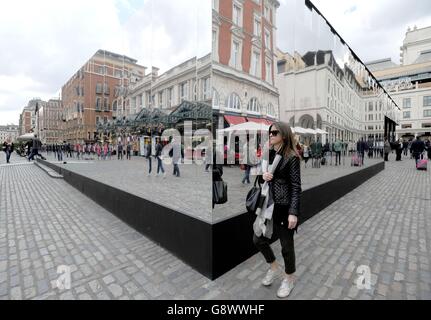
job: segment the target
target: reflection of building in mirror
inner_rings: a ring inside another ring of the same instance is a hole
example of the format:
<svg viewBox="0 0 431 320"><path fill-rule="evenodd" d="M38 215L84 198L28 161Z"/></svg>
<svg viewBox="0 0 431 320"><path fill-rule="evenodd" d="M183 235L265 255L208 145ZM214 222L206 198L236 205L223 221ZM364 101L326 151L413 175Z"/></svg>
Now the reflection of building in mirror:
<svg viewBox="0 0 431 320"><path fill-rule="evenodd" d="M191 102L196 101L210 103L211 99L211 57L210 54L198 59L194 57L182 63L159 75L157 68L153 68L153 72L147 75L142 79L129 87L128 100L130 104L130 114L138 114L142 109L153 109L157 108L164 111L165 113L169 113L176 109L182 102L187 101Z"/></svg>
<svg viewBox="0 0 431 320"><path fill-rule="evenodd" d="M213 2L213 27L212 31L213 47L213 61L212 65L213 71L213 107L216 124L215 128L222 129L229 126L249 121L267 124L272 122L279 118L278 110L279 106L278 91L274 83L275 53L275 19L276 11L280 4L275 0L265 1L262 5L253 0L218 0Z"/></svg>
<svg viewBox="0 0 431 320"><path fill-rule="evenodd" d="M376 140L384 139L384 110L382 100L383 91L375 89L369 89L368 81L364 80L364 68L358 68L358 62L346 64L342 67L337 63L331 50L309 51L302 56L295 52L294 57L288 53L277 50L278 58L276 84L280 94L280 119L287 122L293 127L320 129L329 133L322 135L322 142L334 142L337 138L346 141L357 141L361 138ZM355 70L349 69L351 65Z"/></svg>

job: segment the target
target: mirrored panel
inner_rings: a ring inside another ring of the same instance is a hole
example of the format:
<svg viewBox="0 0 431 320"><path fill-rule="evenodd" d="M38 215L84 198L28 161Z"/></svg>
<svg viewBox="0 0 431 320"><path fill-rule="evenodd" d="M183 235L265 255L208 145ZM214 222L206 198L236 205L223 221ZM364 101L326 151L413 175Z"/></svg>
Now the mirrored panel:
<svg viewBox="0 0 431 320"><path fill-rule="evenodd" d="M268 138L268 128L273 122L280 121L287 123L293 132L295 147L301 157L301 184L304 191L336 179L378 164L383 161L384 139L393 133L396 112L387 111L385 107L391 100L367 68L311 2L302 0L288 0L281 3L270 1L214 1L213 24L213 112L222 141L220 151L223 155L223 178L228 187L228 203L214 205L213 222L244 213L246 196L257 176L261 174L265 151L271 148ZM254 163L247 163L245 156L250 150L253 157L258 160ZM272 64L273 82L266 73ZM255 130L257 143L253 139ZM387 108L393 110L393 104ZM255 123L262 126L253 127Z"/></svg>

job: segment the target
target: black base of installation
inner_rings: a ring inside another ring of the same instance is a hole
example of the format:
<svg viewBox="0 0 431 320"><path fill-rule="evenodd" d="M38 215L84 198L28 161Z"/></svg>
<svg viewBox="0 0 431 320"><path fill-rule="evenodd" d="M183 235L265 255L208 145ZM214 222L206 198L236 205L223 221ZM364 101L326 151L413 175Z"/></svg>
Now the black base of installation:
<svg viewBox="0 0 431 320"><path fill-rule="evenodd" d="M133 228L173 254L209 279L214 280L227 272L257 253L252 240L253 233L252 226L255 216L248 212L214 224L207 223L111 186L78 174L43 160L37 160L64 176L65 181L119 218ZM301 197L301 224L384 169L384 161L377 164L336 179L304 191ZM278 236L274 235L273 242Z"/></svg>

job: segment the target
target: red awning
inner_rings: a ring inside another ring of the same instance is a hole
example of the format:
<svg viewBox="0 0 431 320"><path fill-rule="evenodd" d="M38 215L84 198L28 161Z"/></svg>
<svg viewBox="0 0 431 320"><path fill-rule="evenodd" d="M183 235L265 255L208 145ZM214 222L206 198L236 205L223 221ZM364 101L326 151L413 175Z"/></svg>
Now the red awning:
<svg viewBox="0 0 431 320"><path fill-rule="evenodd" d="M246 122L246 121L245 117L237 116L228 115L224 115L225 120L229 123L230 126L240 124Z"/></svg>
<svg viewBox="0 0 431 320"><path fill-rule="evenodd" d="M247 120L250 122L261 123L266 125L270 125L274 122L273 121L266 119L252 118L248 117Z"/></svg>
<svg viewBox="0 0 431 320"><path fill-rule="evenodd" d="M266 119L267 120L265 120L268 125L272 125L274 122L274 121Z"/></svg>

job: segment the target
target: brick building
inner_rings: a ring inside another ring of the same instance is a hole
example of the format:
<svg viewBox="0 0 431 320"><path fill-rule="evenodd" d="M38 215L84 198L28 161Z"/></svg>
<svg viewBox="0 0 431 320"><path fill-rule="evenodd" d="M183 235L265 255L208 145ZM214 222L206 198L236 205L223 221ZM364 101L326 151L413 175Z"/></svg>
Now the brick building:
<svg viewBox="0 0 431 320"><path fill-rule="evenodd" d="M85 63L83 67L72 76L62 88L62 115L64 140L71 143L81 142L94 142L97 138L97 132L96 127L98 122L105 122L127 114L126 110L130 107L126 103L126 99L129 83L133 83L144 77L146 68L137 64L137 60L121 55L103 50L99 50Z"/></svg>
<svg viewBox="0 0 431 320"><path fill-rule="evenodd" d="M262 122L267 123L279 118L279 95L274 83L274 70L276 58L275 49L276 10L281 5L275 0L213 0L212 30L213 78L213 109L218 122L214 127L219 128L248 121Z"/></svg>

